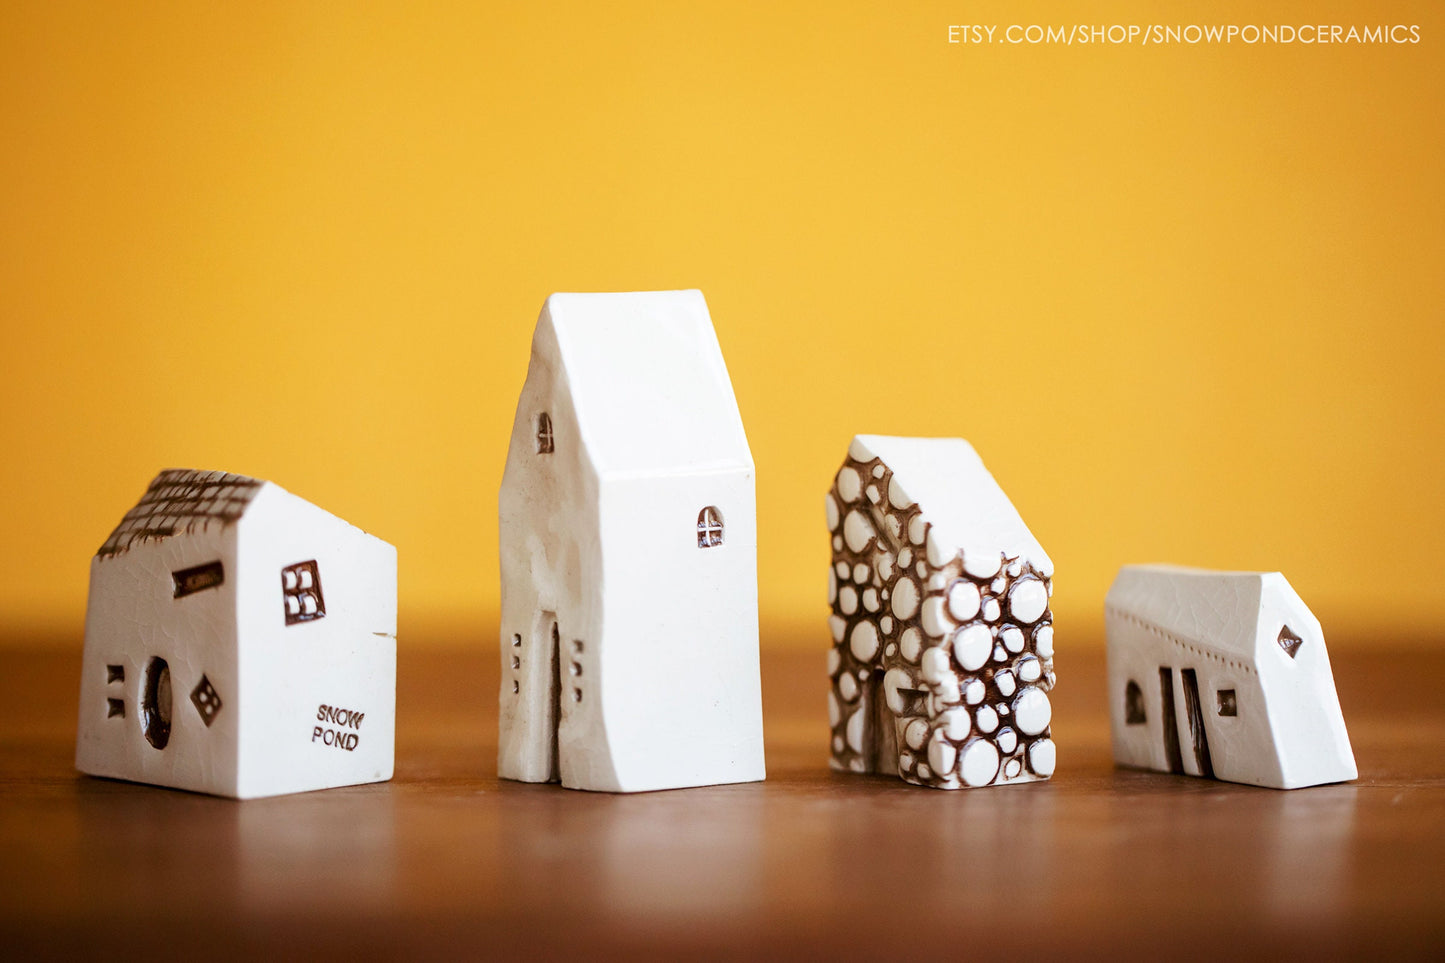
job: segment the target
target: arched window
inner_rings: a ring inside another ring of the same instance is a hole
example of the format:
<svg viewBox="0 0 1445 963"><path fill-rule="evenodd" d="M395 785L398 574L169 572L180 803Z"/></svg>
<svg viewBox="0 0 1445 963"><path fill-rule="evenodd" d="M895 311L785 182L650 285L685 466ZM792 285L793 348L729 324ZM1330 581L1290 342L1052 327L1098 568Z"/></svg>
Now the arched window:
<svg viewBox="0 0 1445 963"><path fill-rule="evenodd" d="M536 445L538 454L554 453L554 439L552 421L548 413L544 412L537 417Z"/></svg>
<svg viewBox="0 0 1445 963"><path fill-rule="evenodd" d="M708 506L700 511L697 521L697 543L699 548L708 548L722 545L724 534L724 525L721 513L715 506Z"/></svg>
<svg viewBox="0 0 1445 963"><path fill-rule="evenodd" d="M1128 680L1125 692L1125 720L1128 725L1142 724L1147 722L1142 691L1139 685L1133 680Z"/></svg>

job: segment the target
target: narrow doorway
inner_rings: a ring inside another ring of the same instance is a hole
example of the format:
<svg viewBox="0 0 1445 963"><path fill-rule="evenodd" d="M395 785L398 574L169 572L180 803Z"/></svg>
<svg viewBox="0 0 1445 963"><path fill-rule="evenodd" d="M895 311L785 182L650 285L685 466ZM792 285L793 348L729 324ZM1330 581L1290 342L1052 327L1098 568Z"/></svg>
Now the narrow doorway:
<svg viewBox="0 0 1445 963"><path fill-rule="evenodd" d="M549 689L547 725L549 729L548 736L548 782L560 782L559 728L561 719L560 635L558 624L554 616L550 623L550 638L546 644L547 648Z"/></svg>
<svg viewBox="0 0 1445 963"><path fill-rule="evenodd" d="M1196 763L1200 775L1207 778L1213 778L1212 762L1208 745L1201 702L1199 695L1196 672L1193 668L1181 670L1186 706Z"/></svg>
<svg viewBox="0 0 1445 963"><path fill-rule="evenodd" d="M1163 736L1167 762L1171 773L1180 774L1184 773L1176 712L1172 668L1161 667L1159 671L1160 677Z"/></svg>
<svg viewBox="0 0 1445 963"><path fill-rule="evenodd" d="M156 655L149 660L145 673L145 680L142 697L140 721L143 734L148 743L157 750L165 750L171 734L172 696L171 679L167 661Z"/></svg>
<svg viewBox="0 0 1445 963"><path fill-rule="evenodd" d="M560 721L560 682L559 663L560 631L557 614L551 611L535 611L523 656L513 655L512 667L521 670L520 688L514 690L523 693L517 724L522 728L529 781L560 781L558 729ZM522 645L518 637L513 645Z"/></svg>
<svg viewBox="0 0 1445 963"><path fill-rule="evenodd" d="M892 712L887 703L883 681L886 675L882 669L876 669L870 674L865 696L867 700L866 713L867 726L864 736L865 765L867 772L898 776L898 752L896 723Z"/></svg>

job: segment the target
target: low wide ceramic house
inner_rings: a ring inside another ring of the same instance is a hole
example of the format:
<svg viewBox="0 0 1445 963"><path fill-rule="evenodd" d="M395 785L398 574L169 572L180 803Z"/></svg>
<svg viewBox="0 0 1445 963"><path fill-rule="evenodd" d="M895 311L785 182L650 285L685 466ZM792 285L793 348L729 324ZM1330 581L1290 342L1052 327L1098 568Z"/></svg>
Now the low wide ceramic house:
<svg viewBox="0 0 1445 963"><path fill-rule="evenodd" d="M557 781L570 788L624 792L761 780L764 776L758 644L754 466L723 356L701 291L551 295L536 325L528 373L519 401L500 494L501 656L499 773L504 778L534 782Z"/></svg>
<svg viewBox="0 0 1445 963"><path fill-rule="evenodd" d="M161 472L92 558L81 686L76 766L87 773L243 799L385 780L393 773L396 634L396 553L393 547L269 482L221 472L169 470Z"/></svg>
<svg viewBox="0 0 1445 963"><path fill-rule="evenodd" d="M825 504L833 558L827 580L833 646L828 658L832 768L848 772L897 774L912 784L951 789L1047 779L1056 768L1048 692L1053 686L1052 563L972 447L963 439L855 436Z"/></svg>
<svg viewBox="0 0 1445 963"><path fill-rule="evenodd" d="M1106 597L1109 700L1114 757L1119 765L1284 789L1351 780L1357 773L1320 624L1281 573L1221 572L1165 566L1124 566Z"/></svg>

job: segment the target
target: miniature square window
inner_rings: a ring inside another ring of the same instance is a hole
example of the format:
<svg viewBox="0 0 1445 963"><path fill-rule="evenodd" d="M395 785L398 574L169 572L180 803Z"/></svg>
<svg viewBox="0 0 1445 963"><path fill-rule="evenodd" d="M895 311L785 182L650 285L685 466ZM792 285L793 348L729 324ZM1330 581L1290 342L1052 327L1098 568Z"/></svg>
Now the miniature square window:
<svg viewBox="0 0 1445 963"><path fill-rule="evenodd" d="M282 578L285 620L287 626L319 619L325 616L325 605L319 578L319 571L315 559L284 567L281 574Z"/></svg>
<svg viewBox="0 0 1445 963"><path fill-rule="evenodd" d="M706 506L699 514L697 521L697 543L699 548L707 548L719 546L723 543L724 533L724 526L721 512L714 506Z"/></svg>
<svg viewBox="0 0 1445 963"><path fill-rule="evenodd" d="M1225 717L1237 717L1237 706L1236 691L1232 689L1219 689L1217 693L1218 715Z"/></svg>
<svg viewBox="0 0 1445 963"><path fill-rule="evenodd" d="M1277 639L1279 645L1290 658L1295 658L1299 649L1303 643L1303 639L1294 633L1286 624L1281 629Z"/></svg>
<svg viewBox="0 0 1445 963"><path fill-rule="evenodd" d="M544 412L537 417L536 444L538 454L554 453L554 437L552 421L548 413Z"/></svg>

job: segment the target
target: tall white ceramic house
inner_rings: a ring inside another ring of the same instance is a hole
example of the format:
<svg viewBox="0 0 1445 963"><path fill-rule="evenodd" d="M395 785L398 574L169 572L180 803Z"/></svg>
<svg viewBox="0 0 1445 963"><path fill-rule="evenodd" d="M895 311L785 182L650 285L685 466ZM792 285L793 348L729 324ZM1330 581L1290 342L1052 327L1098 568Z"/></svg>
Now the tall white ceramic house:
<svg viewBox="0 0 1445 963"><path fill-rule="evenodd" d="M500 776L591 790L630 792L764 779L758 644L754 466L723 357L701 291L551 295L540 315L515 420L500 496L501 625Z"/></svg>
<svg viewBox="0 0 1445 963"><path fill-rule="evenodd" d="M76 766L86 773L244 799L385 780L393 773L396 636L396 553L393 547L269 482L221 472L169 470L161 472L92 559L81 684Z"/></svg>
<svg viewBox="0 0 1445 963"><path fill-rule="evenodd" d="M1110 714L1115 761L1121 765L1284 789L1355 779L1357 772L1319 622L1280 573L1220 572L1165 566L1124 566L1106 597Z"/></svg>
<svg viewBox="0 0 1445 963"><path fill-rule="evenodd" d="M1047 779L1056 768L1048 691L1054 686L1052 595L1053 564L972 447L963 439L856 436L825 500L832 552L828 589L833 650L829 653L831 766L841 771L895 773L910 783L948 790Z"/></svg>

